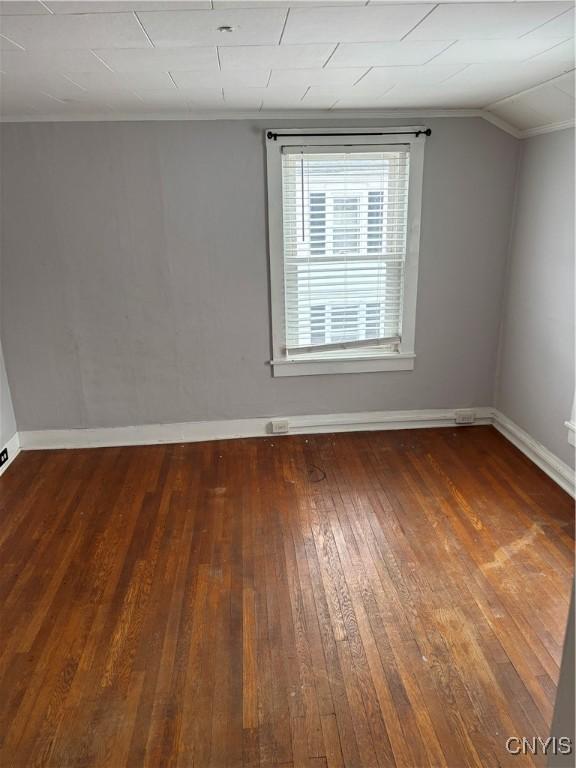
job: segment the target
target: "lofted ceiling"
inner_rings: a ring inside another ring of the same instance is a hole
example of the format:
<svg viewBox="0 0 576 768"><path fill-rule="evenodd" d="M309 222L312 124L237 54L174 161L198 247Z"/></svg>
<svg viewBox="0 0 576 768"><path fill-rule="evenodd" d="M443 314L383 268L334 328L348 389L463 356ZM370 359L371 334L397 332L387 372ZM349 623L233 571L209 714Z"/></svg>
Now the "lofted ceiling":
<svg viewBox="0 0 576 768"><path fill-rule="evenodd" d="M267 115L292 113L321 115L357 112L380 114L424 110L479 110L492 120L501 120L521 133L537 132L547 126L570 124L574 114L574 3L554 0L425 3L410 0L162 0L5 0L0 3L0 113L3 120L72 120Z"/></svg>

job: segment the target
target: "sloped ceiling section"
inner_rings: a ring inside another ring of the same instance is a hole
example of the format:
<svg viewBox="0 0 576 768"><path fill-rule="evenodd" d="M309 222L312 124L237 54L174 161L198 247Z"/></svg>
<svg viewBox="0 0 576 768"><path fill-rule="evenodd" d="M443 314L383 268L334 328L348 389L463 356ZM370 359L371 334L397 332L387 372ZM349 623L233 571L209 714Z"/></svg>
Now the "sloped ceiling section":
<svg viewBox="0 0 576 768"><path fill-rule="evenodd" d="M3 0L0 5L0 115L3 120L61 120L232 117L297 113L319 116L349 113L400 114L422 110L474 110L522 135L572 123L574 112L574 2L551 0L428 3L411 0L124 0Z"/></svg>
<svg viewBox="0 0 576 768"><path fill-rule="evenodd" d="M490 112L518 129L525 135L533 135L551 127L558 128L569 127L574 124L575 98L574 70L548 82L492 104L487 108Z"/></svg>

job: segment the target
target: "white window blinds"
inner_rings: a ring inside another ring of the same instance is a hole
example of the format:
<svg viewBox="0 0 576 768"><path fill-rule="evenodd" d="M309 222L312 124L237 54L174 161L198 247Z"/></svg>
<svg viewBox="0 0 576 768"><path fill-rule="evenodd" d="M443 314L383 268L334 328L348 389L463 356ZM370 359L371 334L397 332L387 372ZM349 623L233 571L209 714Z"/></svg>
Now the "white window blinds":
<svg viewBox="0 0 576 768"><path fill-rule="evenodd" d="M336 350L348 350L350 355L366 354L369 347L373 352L398 351L402 333L402 305L407 236L409 149L407 145L388 147L371 145L362 147L308 147L286 146L282 148L285 326L286 354L290 357L299 355L328 356Z"/></svg>

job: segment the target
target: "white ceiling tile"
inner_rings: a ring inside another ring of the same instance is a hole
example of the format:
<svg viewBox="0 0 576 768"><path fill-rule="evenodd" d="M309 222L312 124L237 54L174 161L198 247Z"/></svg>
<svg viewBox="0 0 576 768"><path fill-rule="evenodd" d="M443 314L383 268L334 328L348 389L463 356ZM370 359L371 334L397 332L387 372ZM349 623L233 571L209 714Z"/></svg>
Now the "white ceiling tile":
<svg viewBox="0 0 576 768"><path fill-rule="evenodd" d="M520 95L521 100L530 108L542 114L544 114L549 122L560 122L573 120L575 103L574 97L555 87L553 83L549 83Z"/></svg>
<svg viewBox="0 0 576 768"><path fill-rule="evenodd" d="M189 113L189 109L186 101L175 105L170 104L154 106L143 102L129 94L118 96L109 101L99 98L88 99L84 101L68 102L64 105L58 107L58 114L66 115L69 120L72 116L81 118L85 116L109 115L111 120L117 115L124 115L133 116L135 120L141 115L154 113L159 115L160 111Z"/></svg>
<svg viewBox="0 0 576 768"><path fill-rule="evenodd" d="M15 101L10 100L0 99L0 118L4 121L32 117L39 117L43 110L41 108L35 107L25 100L19 99Z"/></svg>
<svg viewBox="0 0 576 768"><path fill-rule="evenodd" d="M452 39L467 40L516 38L532 30L570 8L572 4L565 2L510 2L497 4L487 3L459 3L441 4L417 27L410 33L408 40L433 40Z"/></svg>
<svg viewBox="0 0 576 768"><path fill-rule="evenodd" d="M320 86L318 87L313 87L308 90L301 101L303 107L310 109L330 109L337 101L340 93L340 89Z"/></svg>
<svg viewBox="0 0 576 768"><path fill-rule="evenodd" d="M231 97L223 102L223 111L227 113L230 112L259 112L262 107L262 100L246 99Z"/></svg>
<svg viewBox="0 0 576 768"><path fill-rule="evenodd" d="M312 87L307 91L302 100L305 105L311 108L330 108L338 102L344 101L348 104L355 104L364 107L369 104L378 105L381 96L389 90L390 86L369 87L361 87L360 83L359 85L351 87L326 87L322 86L316 87Z"/></svg>
<svg viewBox="0 0 576 768"><path fill-rule="evenodd" d="M266 98L274 98L278 100L284 98L288 101L292 102L296 101L300 101L308 89L307 86L294 85L290 86L275 86L277 87L270 86L265 89L262 89Z"/></svg>
<svg viewBox="0 0 576 768"><path fill-rule="evenodd" d="M123 88L115 88L97 89L95 88L89 91L85 90L79 90L73 95L65 99L66 102L97 103L106 104L110 106L123 105L130 101L135 103L139 101L138 97L133 91Z"/></svg>
<svg viewBox="0 0 576 768"><path fill-rule="evenodd" d="M71 80L87 90L98 89L102 90L111 89L132 89L136 90L175 89L176 85L168 73L162 72L122 73L104 71L89 73L68 73Z"/></svg>
<svg viewBox="0 0 576 768"><path fill-rule="evenodd" d="M573 71L555 79L552 83L555 87L574 98L575 92L575 72Z"/></svg>
<svg viewBox="0 0 576 768"><path fill-rule="evenodd" d="M279 88L271 88L263 89L263 109L278 109L301 108L302 98L306 92L306 88L298 87L287 87Z"/></svg>
<svg viewBox="0 0 576 768"><path fill-rule="evenodd" d="M222 89L215 87L210 88L188 89L183 89L152 91L137 91L138 95L143 102L151 107L158 108L164 107L169 108L181 105L196 106L197 108L208 109L210 105L217 106L223 102Z"/></svg>
<svg viewBox="0 0 576 768"><path fill-rule="evenodd" d="M555 39L568 38L574 35L574 7L568 11L563 13L554 19L542 25L525 35L524 37L529 38L547 39L551 38Z"/></svg>
<svg viewBox="0 0 576 768"><path fill-rule="evenodd" d="M283 43L290 44L332 42L367 42L391 40L400 40L422 19L434 8L434 4L406 4L385 6L341 8L300 8L291 10L282 39Z"/></svg>
<svg viewBox="0 0 576 768"><path fill-rule="evenodd" d="M530 61L547 62L558 62L570 65L574 65L575 57L574 42L573 38L556 45L534 56Z"/></svg>
<svg viewBox="0 0 576 768"><path fill-rule="evenodd" d="M205 111L218 108L222 103L222 94L220 89L215 89L192 93L188 91L162 89L158 91L146 91L141 93L117 91L112 98L107 100L106 95L102 94L87 93L79 103L91 104L96 112L98 104L112 108L116 112L131 114L154 114L188 112L194 107L199 111Z"/></svg>
<svg viewBox="0 0 576 768"><path fill-rule="evenodd" d="M150 11L190 10L211 9L211 0L179 0L169 1L160 0L156 2L151 0L45 0L46 4L54 14L73 14L86 13L117 12Z"/></svg>
<svg viewBox="0 0 576 768"><path fill-rule="evenodd" d="M451 40L443 41L406 41L396 42L374 43L346 43L339 45L327 65L329 67L393 66L402 65L419 65L424 64L439 54L451 44Z"/></svg>
<svg viewBox="0 0 576 768"><path fill-rule="evenodd" d="M523 38L511 40L476 40L458 41L448 48L435 59L437 64L450 62L466 64L517 62L524 61L551 47L555 41ZM501 75L505 78L505 71Z"/></svg>
<svg viewBox="0 0 576 768"><path fill-rule="evenodd" d="M462 87L470 93L484 93L489 90L493 95L492 100L513 95L521 91L558 76L563 71L562 66L555 63L543 63L539 64L530 62L516 63L507 64L506 77L502 77L502 66L497 64L488 64L470 65L446 81L445 85L451 87Z"/></svg>
<svg viewBox="0 0 576 768"><path fill-rule="evenodd" d="M401 0L368 0L368 5L391 4L399 2ZM442 3L456 3L460 4L470 2L478 2L482 0L442 0ZM498 2L503 2L536 1L536 0L487 0L491 3ZM417 3L422 1L420 0L402 0L402 2L409 3ZM542 2L542 0L538 0L537 1Z"/></svg>
<svg viewBox="0 0 576 768"><path fill-rule="evenodd" d="M61 75L53 73L45 74L38 74L19 75L13 74L3 74L0 78L0 89L2 97L18 93L41 93L48 94L55 98L65 98L72 97L83 91L82 88Z"/></svg>
<svg viewBox="0 0 576 768"><path fill-rule="evenodd" d="M109 67L118 72L124 72L187 71L192 70L219 71L217 51L214 46L201 47L170 49L133 49L129 50L101 49L94 51Z"/></svg>
<svg viewBox="0 0 576 768"><path fill-rule="evenodd" d="M283 8L264 8L260 10L198 11L154 12L141 12L139 17L154 45L160 47L206 45L260 45L275 44L279 42L283 29L287 11ZM219 26L231 26L234 30L230 33L217 31Z"/></svg>
<svg viewBox="0 0 576 768"><path fill-rule="evenodd" d="M367 84L385 86L391 86L397 84L403 84L424 85L441 83L462 70L465 65L457 64L437 64L433 62L426 65L416 66L403 66L375 67L369 70L368 74L361 80L360 84Z"/></svg>
<svg viewBox="0 0 576 768"><path fill-rule="evenodd" d="M21 45L27 50L101 48L140 48L151 47L134 14L124 13L74 15L66 16L49 15L7 16L2 19L2 34Z"/></svg>
<svg viewBox="0 0 576 768"><path fill-rule="evenodd" d="M491 100L492 92L489 90L481 92L476 92L469 89L451 87L448 82L424 87L406 87L398 85L389 90L382 100L381 105L390 108L481 108Z"/></svg>
<svg viewBox="0 0 576 768"><path fill-rule="evenodd" d="M366 4L366 0L213 0L213 5L214 9L236 8L256 8L271 7L332 6L362 6ZM421 0L414 0L420 3Z"/></svg>
<svg viewBox="0 0 576 768"><path fill-rule="evenodd" d="M296 69L272 70L270 81L270 86L288 87L293 85L306 86L332 86L336 85L347 86L351 86L363 76L367 71L366 67L340 69L327 67L323 69Z"/></svg>
<svg viewBox="0 0 576 768"><path fill-rule="evenodd" d="M398 85L387 94L388 106L406 107L470 108L483 107L506 98L525 87L520 65L510 65L511 75L509 80L496 77L496 73L490 71L483 66L484 74L480 74L480 67L476 77L470 75L466 79L467 70L443 82L426 87L415 85L405 87Z"/></svg>
<svg viewBox="0 0 576 768"><path fill-rule="evenodd" d="M343 109L366 109L381 108L385 105L385 101L387 90L385 90L376 95L371 95L367 93L354 93L350 92L341 94L339 100L334 104L333 109L337 111Z"/></svg>
<svg viewBox="0 0 576 768"><path fill-rule="evenodd" d="M310 110L310 107L303 103L301 99L293 102L287 102L282 98L271 96L264 98L261 108L261 112L280 112L289 110L289 112Z"/></svg>
<svg viewBox="0 0 576 768"><path fill-rule="evenodd" d="M65 115L76 115L80 116L98 113L118 114L137 109L141 102L135 95L129 92L118 92L102 94L91 94L81 91L77 97L64 99L47 99L43 104L41 112L44 116ZM29 100L31 107L36 109L37 97L33 96Z"/></svg>
<svg viewBox="0 0 576 768"><path fill-rule="evenodd" d="M270 77L270 70L248 70L244 71L211 72L193 71L171 72L174 80L179 88L194 88L211 86L215 86L223 88L260 87L266 87Z"/></svg>
<svg viewBox="0 0 576 768"><path fill-rule="evenodd" d="M125 101L116 102L111 105L99 99L95 99L91 101L76 102L55 103L54 107L49 115L56 120L61 119L69 119L73 118L79 120L91 119L95 116L105 116L113 119L114 115L130 114L136 116L138 113L139 104L132 101Z"/></svg>
<svg viewBox="0 0 576 768"><path fill-rule="evenodd" d="M521 130L525 130L546 125L549 121L545 115L536 111L519 99L515 99L490 106L489 111Z"/></svg>
<svg viewBox="0 0 576 768"><path fill-rule="evenodd" d="M235 88L224 88L223 93L224 103L231 109L254 110L260 110L266 88L255 88L237 87Z"/></svg>
<svg viewBox="0 0 576 768"><path fill-rule="evenodd" d="M191 109L198 112L222 109L226 108L221 94L219 98L209 99L205 99L197 95L188 100Z"/></svg>
<svg viewBox="0 0 576 768"><path fill-rule="evenodd" d="M35 114L33 115L52 114L56 107L59 103L52 98L40 93L31 94L27 93L2 94L2 98L0 98L0 114L3 117Z"/></svg>
<svg viewBox="0 0 576 768"><path fill-rule="evenodd" d="M3 72L24 74L28 73L61 72L71 73L76 72L92 72L107 71L105 65L89 50L65 50L63 51L41 51L35 52L9 51L3 52L0 56L0 68Z"/></svg>
<svg viewBox="0 0 576 768"><path fill-rule="evenodd" d="M309 45L255 46L219 47L220 62L223 70L272 69L317 68L322 67L334 49L334 44L311 44Z"/></svg>
<svg viewBox="0 0 576 768"><path fill-rule="evenodd" d="M0 51L9 50L17 51L18 50L23 50L23 46L22 46L7 38L0 34Z"/></svg>
<svg viewBox="0 0 576 768"><path fill-rule="evenodd" d="M38 0L0 0L0 15L14 15L37 14L46 14L50 11Z"/></svg>

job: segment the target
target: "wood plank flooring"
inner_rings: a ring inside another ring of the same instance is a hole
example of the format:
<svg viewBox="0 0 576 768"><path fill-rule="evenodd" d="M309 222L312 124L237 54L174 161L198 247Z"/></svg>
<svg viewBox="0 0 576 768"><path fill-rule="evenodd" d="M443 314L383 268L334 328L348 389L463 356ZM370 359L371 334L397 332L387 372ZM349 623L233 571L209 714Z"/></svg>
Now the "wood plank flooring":
<svg viewBox="0 0 576 768"><path fill-rule="evenodd" d="M508 736L548 736L551 719L573 568L573 501L491 427L236 440L197 444L22 453L0 480L0 763L1 767L222 768L269 766L320 768L516 767L543 763L542 759L509 755L504 747Z"/></svg>

